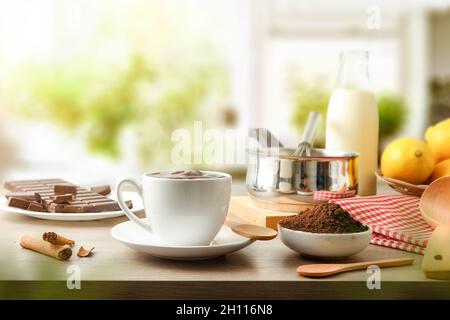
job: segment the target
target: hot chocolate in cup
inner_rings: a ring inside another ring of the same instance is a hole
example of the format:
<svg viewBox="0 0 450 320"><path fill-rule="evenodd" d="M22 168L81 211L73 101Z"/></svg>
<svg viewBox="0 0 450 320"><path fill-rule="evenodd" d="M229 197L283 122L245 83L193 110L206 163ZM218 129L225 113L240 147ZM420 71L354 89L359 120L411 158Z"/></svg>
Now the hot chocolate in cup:
<svg viewBox="0 0 450 320"><path fill-rule="evenodd" d="M166 171L147 173L142 176L141 182L131 179L123 179L117 185L116 190L118 202L129 219L144 228L155 236L163 245L178 246L200 246L209 245L221 228L227 215L231 192L231 176L225 173L208 171L187 170L189 171ZM123 184L131 184L137 189L143 199L146 217L141 220L131 212L123 201L121 191Z"/></svg>

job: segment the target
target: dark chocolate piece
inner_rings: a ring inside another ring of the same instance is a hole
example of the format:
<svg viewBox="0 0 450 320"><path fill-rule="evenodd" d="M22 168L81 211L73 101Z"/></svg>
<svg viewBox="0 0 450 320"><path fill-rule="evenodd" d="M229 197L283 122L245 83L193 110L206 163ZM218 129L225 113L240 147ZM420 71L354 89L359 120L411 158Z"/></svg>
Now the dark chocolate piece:
<svg viewBox="0 0 450 320"><path fill-rule="evenodd" d="M83 212L86 213L90 213L97 212L94 206L87 204L88 205L84 204L83 207Z"/></svg>
<svg viewBox="0 0 450 320"><path fill-rule="evenodd" d="M74 195L69 193L70 194L57 194L50 196L50 198L54 203L61 204L68 203L74 199Z"/></svg>
<svg viewBox="0 0 450 320"><path fill-rule="evenodd" d="M63 210L64 213L83 213L85 205L73 205L65 204Z"/></svg>
<svg viewBox="0 0 450 320"><path fill-rule="evenodd" d="M83 209L84 205L77 205L63 204L51 203L47 208L48 211L54 213L83 213L84 210Z"/></svg>
<svg viewBox="0 0 450 320"><path fill-rule="evenodd" d="M54 190L55 194L77 194L77 188L75 185L66 183L67 184L58 184L54 185Z"/></svg>
<svg viewBox="0 0 450 320"><path fill-rule="evenodd" d="M122 210L121 209L117 202L103 202L99 203L95 203L89 204L95 208L96 212L118 211Z"/></svg>
<svg viewBox="0 0 450 320"><path fill-rule="evenodd" d="M105 196L111 193L111 189L109 185L104 185L102 186L95 186L90 189L92 192L100 194Z"/></svg>
<svg viewBox="0 0 450 320"><path fill-rule="evenodd" d="M34 202L30 203L27 209L27 210L32 211L40 212L44 212L45 210L42 204Z"/></svg>
<svg viewBox="0 0 450 320"><path fill-rule="evenodd" d="M54 202L49 198L47 199L41 199L41 203L44 207L44 208L48 209L46 208L50 207L48 206Z"/></svg>
<svg viewBox="0 0 450 320"><path fill-rule="evenodd" d="M94 206L87 204L61 204L51 203L47 208L49 212L58 213L86 213L99 212Z"/></svg>
<svg viewBox="0 0 450 320"><path fill-rule="evenodd" d="M22 199L13 197L10 197L8 201L8 206L13 207L24 209L26 210L28 207L32 202L32 201Z"/></svg>
<svg viewBox="0 0 450 320"><path fill-rule="evenodd" d="M46 205L46 210L47 208L48 212L57 213L62 212L64 205L62 204L56 204L52 202L50 202L50 203Z"/></svg>

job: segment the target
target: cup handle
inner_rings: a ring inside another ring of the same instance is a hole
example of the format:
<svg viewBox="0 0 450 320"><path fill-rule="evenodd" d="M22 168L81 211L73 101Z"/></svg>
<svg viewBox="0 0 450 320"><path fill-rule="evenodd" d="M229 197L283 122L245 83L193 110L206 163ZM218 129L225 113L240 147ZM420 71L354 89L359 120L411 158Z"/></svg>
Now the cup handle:
<svg viewBox="0 0 450 320"><path fill-rule="evenodd" d="M116 196L120 207L125 213L129 219L137 224L143 228L147 231L153 233L153 231L150 225L144 222L133 213L128 207L125 203L123 199L121 189L123 185L128 184L134 186L138 193L141 198L143 198L142 193L142 187L140 183L136 180L131 178L125 178L127 179L123 179L117 183L116 188Z"/></svg>

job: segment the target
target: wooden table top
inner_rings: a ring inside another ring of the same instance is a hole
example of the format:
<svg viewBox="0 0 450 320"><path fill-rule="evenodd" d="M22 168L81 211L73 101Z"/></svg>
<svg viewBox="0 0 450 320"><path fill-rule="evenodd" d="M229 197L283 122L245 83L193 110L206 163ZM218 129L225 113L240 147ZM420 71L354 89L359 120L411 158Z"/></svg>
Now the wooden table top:
<svg viewBox="0 0 450 320"><path fill-rule="evenodd" d="M363 298L450 298L450 282L427 279L420 268L422 256L397 250L371 245L365 250L345 261L359 261L409 256L416 260L412 266L381 269L381 290L368 290L367 281L370 275L365 270L350 272L323 279L311 279L298 276L295 268L302 264L315 262L300 256L283 245L278 238L265 242L256 242L244 249L226 256L204 261L172 261L159 259L133 251L111 237L110 230L115 224L128 220L124 217L105 220L81 222L64 222L41 220L0 211L0 298L210 298L270 298L274 299ZM67 236L88 247L96 246L96 254L90 258L73 257L70 261L62 262L21 248L18 241L23 234L39 236L46 231L53 231ZM81 273L81 290L68 290L66 283L72 265L78 266ZM237 187L234 193L238 195L241 191Z"/></svg>

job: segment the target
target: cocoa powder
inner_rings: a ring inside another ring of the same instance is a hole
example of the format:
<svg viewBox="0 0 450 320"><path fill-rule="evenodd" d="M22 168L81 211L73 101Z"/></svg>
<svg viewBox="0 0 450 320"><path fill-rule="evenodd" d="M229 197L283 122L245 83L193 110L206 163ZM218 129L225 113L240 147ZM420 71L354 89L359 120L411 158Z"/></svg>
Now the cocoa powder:
<svg viewBox="0 0 450 320"><path fill-rule="evenodd" d="M355 233L367 231L368 227L353 219L348 212L342 209L339 205L326 203L322 204L318 204L311 208L301 212L294 216L288 217L280 221L279 223L282 227L294 230L316 233Z"/></svg>

